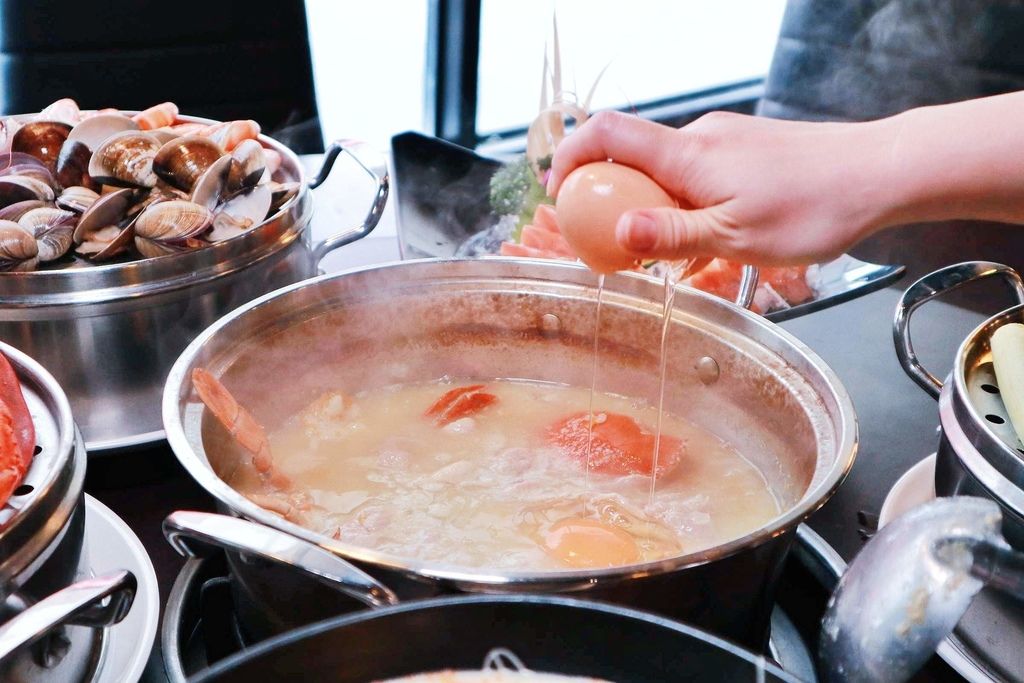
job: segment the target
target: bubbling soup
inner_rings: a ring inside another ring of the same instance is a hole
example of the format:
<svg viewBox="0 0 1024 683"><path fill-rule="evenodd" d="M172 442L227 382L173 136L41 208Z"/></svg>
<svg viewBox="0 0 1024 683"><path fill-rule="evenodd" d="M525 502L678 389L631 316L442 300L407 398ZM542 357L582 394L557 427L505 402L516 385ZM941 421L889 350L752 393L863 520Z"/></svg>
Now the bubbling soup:
<svg viewBox="0 0 1024 683"><path fill-rule="evenodd" d="M596 392L590 413L590 389L524 381L498 380L486 382L450 381L380 387L353 396L326 394L267 434L275 468L289 481L291 502L287 507L298 523L345 542L409 559L460 567L536 571L613 567L661 559L716 546L756 530L779 514L779 506L762 473L733 447L702 428L669 413L663 415L655 494L650 497L658 409L642 400ZM270 487L252 468L237 468L227 479L236 490L273 510Z"/></svg>

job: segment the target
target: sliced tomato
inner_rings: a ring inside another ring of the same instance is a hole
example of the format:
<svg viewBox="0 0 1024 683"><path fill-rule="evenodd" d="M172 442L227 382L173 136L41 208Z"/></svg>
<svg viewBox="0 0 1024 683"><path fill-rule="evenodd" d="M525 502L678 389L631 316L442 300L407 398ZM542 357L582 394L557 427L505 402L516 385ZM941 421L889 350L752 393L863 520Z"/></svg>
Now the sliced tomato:
<svg viewBox="0 0 1024 683"><path fill-rule="evenodd" d="M432 418L437 426L444 426L459 419L476 414L497 401L497 395L481 391L486 386L481 384L453 388L446 392L425 411L425 417Z"/></svg>
<svg viewBox="0 0 1024 683"><path fill-rule="evenodd" d="M0 505L4 505L27 471L32 459L35 446L35 434L30 412L24 398L21 387L13 368L4 356L0 353Z"/></svg>
<svg viewBox="0 0 1024 683"><path fill-rule="evenodd" d="M615 475L638 474L650 475L654 467L655 433L631 417L626 415L601 411L594 414L593 436L590 446L590 471ZM549 441L583 466L587 460L590 412L580 412L565 417L550 425L546 435ZM662 477L674 470L682 459L684 448L680 439L662 434L658 461L658 476Z"/></svg>

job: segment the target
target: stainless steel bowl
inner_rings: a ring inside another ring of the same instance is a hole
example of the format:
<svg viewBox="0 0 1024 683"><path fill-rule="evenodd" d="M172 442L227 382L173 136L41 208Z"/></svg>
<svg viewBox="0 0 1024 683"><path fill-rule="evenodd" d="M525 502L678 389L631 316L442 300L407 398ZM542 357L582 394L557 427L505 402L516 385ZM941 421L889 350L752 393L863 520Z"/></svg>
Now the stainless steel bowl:
<svg viewBox="0 0 1024 683"><path fill-rule="evenodd" d="M511 259L411 261L321 277L267 295L223 318L194 341L170 371L163 399L164 421L171 447L187 471L230 512L321 548L346 591L371 604L454 591L578 592L676 616L747 643L759 644L765 633L773 583L797 524L823 504L841 482L855 458L857 428L852 404L836 376L804 345L765 319L697 290L678 289L669 344L667 408L735 444L766 473L785 510L774 520L749 534L716 547L656 562L606 570L549 572L474 570L384 554L342 542L295 525L249 501L221 478L244 455L192 393L191 371L200 366L219 376L242 403L270 428L325 388L349 392L397 382L456 377L523 377L574 385L590 384L596 278L585 268L573 264ZM658 388L658 342L661 331L663 286L649 278L625 274L607 278L601 338L601 388L624 395L653 398ZM353 607L300 572L283 572L235 553L232 562L242 602L254 606L246 622L252 630L271 631ZM258 551L301 564L313 555L287 551L279 533ZM215 524L199 531L179 522L171 530L176 537L193 533L214 542L220 533ZM244 553L263 543L252 529L226 544ZM351 560L372 576L343 572L331 558ZM718 366L715 377L697 369Z"/></svg>
<svg viewBox="0 0 1024 683"><path fill-rule="evenodd" d="M1006 323L1024 323L1024 281L1017 272L1005 265L989 262L967 262L946 267L925 276L908 288L897 306L894 323L894 337L898 357L907 374L930 395L938 400L941 432L936 463L936 493L941 496L964 495L990 498L1000 505L1003 515L1003 534L1012 545L1024 551L1024 452L1003 405L992 363L990 340L994 331ZM970 333L957 350L952 371L944 383L923 367L914 352L909 327L914 311L928 301L969 283L993 277L1005 279L1020 304L991 317Z"/></svg>
<svg viewBox="0 0 1024 683"><path fill-rule="evenodd" d="M204 248L156 258L104 265L20 273L0 273L0 338L34 357L51 369L68 395L90 453L130 448L164 439L159 410L161 389L170 365L197 334L227 312L267 292L315 275L319 261L330 251L362 237L376 226L388 195L388 176L382 159L363 159L365 148L331 144L318 177L308 180L296 155L274 139L260 135L260 143L282 155L279 179L300 182L301 192L264 223L239 236ZM344 230L313 246L308 227L314 205L310 190L324 181L339 153L348 152L372 178L376 186L368 215L362 225ZM181 116L179 120L212 123L205 119Z"/></svg>
<svg viewBox="0 0 1024 683"><path fill-rule="evenodd" d="M70 405L54 378L33 360L0 341L0 352L9 359L22 385L36 431L37 451L22 483L5 506L0 509L0 679L15 681L71 681L90 680L102 657L104 638L102 627L119 621L127 614L135 589L135 578L128 570L101 577L90 577L82 554L85 510L83 492L86 461L85 445L73 422Z"/></svg>

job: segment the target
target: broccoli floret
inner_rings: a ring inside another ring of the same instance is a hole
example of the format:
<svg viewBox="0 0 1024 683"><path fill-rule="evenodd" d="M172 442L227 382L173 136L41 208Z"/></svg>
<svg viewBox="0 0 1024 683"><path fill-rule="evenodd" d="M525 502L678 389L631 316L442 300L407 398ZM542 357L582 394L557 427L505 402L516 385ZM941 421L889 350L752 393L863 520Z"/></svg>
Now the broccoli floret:
<svg viewBox="0 0 1024 683"><path fill-rule="evenodd" d="M524 200L530 191L531 185L538 183L528 161L525 156L521 156L498 169L492 176L490 182L490 201L492 209L499 215L515 215L520 213Z"/></svg>
<svg viewBox="0 0 1024 683"><path fill-rule="evenodd" d="M537 206L542 203L553 203L538 180L527 158L523 155L504 165L492 175L490 183L490 205L497 215L518 215L518 223L512 238L518 241L521 228L532 220Z"/></svg>

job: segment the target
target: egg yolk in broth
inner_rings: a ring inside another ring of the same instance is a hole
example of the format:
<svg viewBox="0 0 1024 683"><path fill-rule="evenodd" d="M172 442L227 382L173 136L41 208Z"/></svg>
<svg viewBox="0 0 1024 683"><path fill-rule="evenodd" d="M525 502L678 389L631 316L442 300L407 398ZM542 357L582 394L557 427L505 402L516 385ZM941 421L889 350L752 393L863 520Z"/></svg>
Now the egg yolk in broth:
<svg viewBox="0 0 1024 683"><path fill-rule="evenodd" d="M711 547L749 533L776 517L780 509L762 473L726 442L678 416L664 414L656 494L649 498L657 409L643 401L601 392L594 395L593 433L590 437L589 388L497 379L489 382L431 382L378 388L353 396L312 396L310 405L269 433L273 461L304 500L299 523L345 542L403 558L469 568L544 571L614 567L661 559ZM252 469L239 467L227 483L256 501L273 494ZM589 478L583 475L589 447L591 467Z"/></svg>

